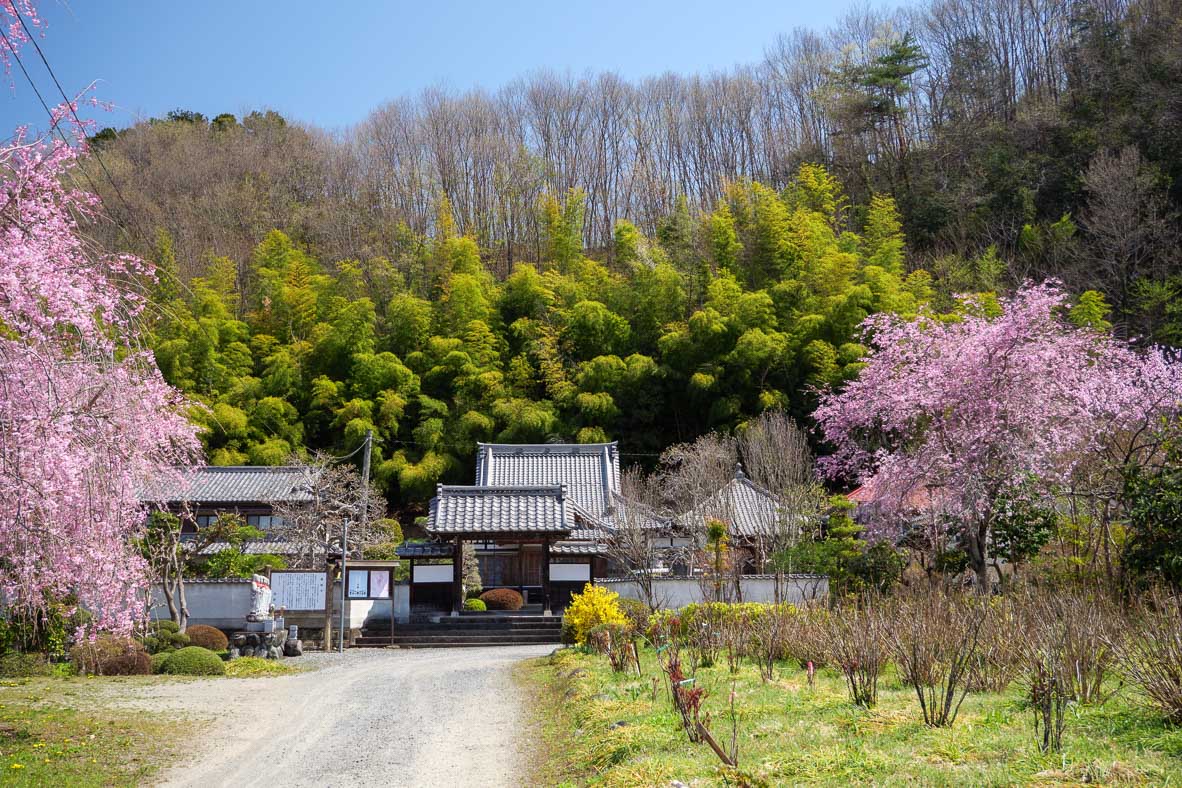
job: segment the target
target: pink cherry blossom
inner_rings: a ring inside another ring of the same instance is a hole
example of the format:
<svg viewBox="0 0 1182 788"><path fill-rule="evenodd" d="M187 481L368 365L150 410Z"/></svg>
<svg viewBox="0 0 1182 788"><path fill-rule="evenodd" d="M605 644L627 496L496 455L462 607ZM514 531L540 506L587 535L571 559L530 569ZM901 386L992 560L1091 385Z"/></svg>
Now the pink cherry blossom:
<svg viewBox="0 0 1182 788"><path fill-rule="evenodd" d="M101 254L88 247L75 219L93 212L97 198L68 187L79 150L61 141L29 140L20 129L11 144L0 148L0 477L0 596L8 604L37 612L50 600L72 594L94 615L95 628L126 632L143 610L147 571L133 544L146 516L136 492L149 477L176 472L177 467L195 460L199 447L182 396L163 381L150 355L136 344L137 318L146 303L136 289L151 281L152 266L134 257Z"/></svg>
<svg viewBox="0 0 1182 788"><path fill-rule="evenodd" d="M886 314L869 318L864 327L871 350L859 377L843 390L824 395L815 415L822 433L835 451L821 465L828 475L860 481L873 490L876 520L869 525L881 535L896 533L909 515L918 490L950 520L960 523L970 561L980 574L988 559L989 511L999 496L1035 481L1047 499L1074 481L1081 466L1105 465L1118 474L1120 464L1143 459L1155 445L1165 420L1182 412L1182 363L1159 347L1141 351L1100 332L1073 326L1065 318L1067 297L1056 284L1028 285L1001 301L1002 315L992 318L971 307L961 320L948 321L925 315L909 322Z"/></svg>

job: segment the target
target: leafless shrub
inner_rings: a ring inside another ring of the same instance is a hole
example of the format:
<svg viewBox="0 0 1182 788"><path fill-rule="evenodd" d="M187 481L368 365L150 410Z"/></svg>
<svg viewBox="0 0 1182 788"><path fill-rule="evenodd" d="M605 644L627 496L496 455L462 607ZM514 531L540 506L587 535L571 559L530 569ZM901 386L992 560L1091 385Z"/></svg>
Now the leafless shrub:
<svg viewBox="0 0 1182 788"><path fill-rule="evenodd" d="M1028 591L1020 601L1026 610L1031 652L1048 649L1061 663L1055 674L1062 677L1069 698L1083 704L1101 703L1112 694L1104 686L1116 660L1116 644L1120 643L1126 618L1119 605L1106 591L1078 588Z"/></svg>
<svg viewBox="0 0 1182 788"><path fill-rule="evenodd" d="M1138 608L1126 638L1113 644L1121 667L1130 680L1159 708L1169 722L1182 725L1182 602L1177 595L1155 590Z"/></svg>
<svg viewBox="0 0 1182 788"><path fill-rule="evenodd" d="M783 658L798 661L801 667L807 667L809 663L816 665L826 664L827 655L829 610L821 605L813 604L797 608L796 614L787 620L787 630L784 637Z"/></svg>
<svg viewBox="0 0 1182 788"><path fill-rule="evenodd" d="M969 679L969 691L1002 692L1010 686L1021 670L1028 644L1024 634L1028 625L1027 618L1020 603L1020 598L1013 595L993 597L989 602L989 612L982 624L975 661L975 667Z"/></svg>
<svg viewBox="0 0 1182 788"><path fill-rule="evenodd" d="M753 628L753 623L747 615L740 613L736 613L723 617L719 623L719 635L726 658L729 672L733 674L738 672L743 658L747 653L754 635Z"/></svg>
<svg viewBox="0 0 1182 788"><path fill-rule="evenodd" d="M774 605L768 607L764 615L753 623L750 641L750 655L758 666L761 678L765 682L770 681L774 678L776 661L787 657L789 638L802 614L790 605Z"/></svg>
<svg viewBox="0 0 1182 788"><path fill-rule="evenodd" d="M1028 697L1034 716L1035 731L1041 752L1061 752L1066 708L1071 701L1070 681L1063 671L1064 663L1061 657L1063 628L1054 628L1053 637L1036 646L1031 652L1026 671L1026 679L1028 686Z"/></svg>
<svg viewBox="0 0 1182 788"><path fill-rule="evenodd" d="M701 741L701 722L700 715L701 705L707 694L705 689L696 685L695 677L686 677L682 670L679 653L672 649L665 652L658 652L659 665L666 676L670 697L677 712L690 742L695 743Z"/></svg>
<svg viewBox="0 0 1182 788"><path fill-rule="evenodd" d="M1111 693L1105 689L1105 682L1111 672L1117 652L1124 640L1122 632L1126 619L1116 602L1104 592L1077 588L1028 590L1019 599L1025 611L1027 639L1023 669L1023 675L1035 720L1035 729L1042 752L1060 752L1066 708L1072 701L1084 704L1103 702Z"/></svg>
<svg viewBox="0 0 1182 788"><path fill-rule="evenodd" d="M868 598L836 608L825 620L827 640L826 659L842 671L853 703L866 708L876 705L878 678L889 657L884 640L884 623L883 612L879 601Z"/></svg>
<svg viewBox="0 0 1182 788"><path fill-rule="evenodd" d="M933 593L914 593L900 597L890 606L893 620L887 635L901 678L915 690L926 726L934 727L951 726L969 689L971 675L976 665L982 627L988 612L987 601L938 591Z"/></svg>

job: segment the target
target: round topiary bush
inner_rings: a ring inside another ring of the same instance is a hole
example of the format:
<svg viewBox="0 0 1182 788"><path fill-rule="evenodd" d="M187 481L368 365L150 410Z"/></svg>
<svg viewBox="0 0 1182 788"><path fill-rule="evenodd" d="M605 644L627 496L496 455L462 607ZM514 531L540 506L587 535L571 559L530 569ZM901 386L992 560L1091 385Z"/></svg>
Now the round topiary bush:
<svg viewBox="0 0 1182 788"><path fill-rule="evenodd" d="M513 589L505 588L498 588L483 592L479 598L486 606L488 610L500 610L513 611L522 608L524 601L521 594Z"/></svg>
<svg viewBox="0 0 1182 788"><path fill-rule="evenodd" d="M163 666L167 660L171 657L174 652L158 652L150 655L151 674L159 674L163 672Z"/></svg>
<svg viewBox="0 0 1182 788"><path fill-rule="evenodd" d="M219 656L214 652L199 646L189 646L174 652L161 664L161 673L172 675L205 676L216 676L225 675L225 664Z"/></svg>
<svg viewBox="0 0 1182 788"><path fill-rule="evenodd" d="M130 651L114 657L105 662L102 669L102 674L110 676L121 675L151 675L152 669L151 656L144 651Z"/></svg>
<svg viewBox="0 0 1182 788"><path fill-rule="evenodd" d="M222 651L228 649L228 639L222 631L214 627L203 625L196 625L187 628L186 633L191 644L212 651Z"/></svg>
<svg viewBox="0 0 1182 788"><path fill-rule="evenodd" d="M178 624L170 619L163 619L153 622L150 628L157 633L167 632L172 633L179 633L180 629Z"/></svg>
<svg viewBox="0 0 1182 788"><path fill-rule="evenodd" d="M478 598L468 599L463 603L463 610L467 612L485 612L488 608L484 601Z"/></svg>

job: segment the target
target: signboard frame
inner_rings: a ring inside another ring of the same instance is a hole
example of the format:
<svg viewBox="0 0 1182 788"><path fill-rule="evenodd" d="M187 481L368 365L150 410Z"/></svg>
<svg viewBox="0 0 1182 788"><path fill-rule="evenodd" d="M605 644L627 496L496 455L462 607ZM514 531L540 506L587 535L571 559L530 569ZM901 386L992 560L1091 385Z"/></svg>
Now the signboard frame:
<svg viewBox="0 0 1182 788"><path fill-rule="evenodd" d="M271 577L272 602L276 608L283 608L290 611L324 612L325 608L326 586L326 576L324 570L272 570ZM309 578L305 581L299 581L297 588L289 587L286 578L298 576ZM305 603L312 600L313 607L298 606L301 602ZM295 598L289 598L294 594Z"/></svg>
<svg viewBox="0 0 1182 788"><path fill-rule="evenodd" d="M387 600L392 598L394 582L394 571L390 568L381 568L377 569L365 567L348 569L347 589L347 599L352 600ZM365 593L355 593L355 590L360 590L360 581L354 586L354 577L364 574L365 584ZM384 588L385 594L375 593Z"/></svg>

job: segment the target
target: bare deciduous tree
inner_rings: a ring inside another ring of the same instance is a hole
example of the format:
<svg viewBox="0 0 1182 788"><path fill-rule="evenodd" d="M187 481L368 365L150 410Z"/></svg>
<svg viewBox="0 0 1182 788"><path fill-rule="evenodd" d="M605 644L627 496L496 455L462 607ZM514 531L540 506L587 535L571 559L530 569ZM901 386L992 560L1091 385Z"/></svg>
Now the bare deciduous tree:
<svg viewBox="0 0 1182 788"><path fill-rule="evenodd" d="M786 573L790 568L776 557L781 556L815 528L826 500L824 489L817 480L814 469L814 459L805 434L790 416L779 410L766 412L750 423L738 441L740 451L751 479L774 497L777 503L774 507L751 507L755 516L757 533L753 535L761 565L766 566L770 561L776 577L776 600L782 602Z"/></svg>
<svg viewBox="0 0 1182 788"><path fill-rule="evenodd" d="M292 562L294 566L311 567L315 565L317 556L323 555L326 550L339 551L346 519L348 523L348 552L350 558L360 557L365 547L382 543L389 540L389 525L384 519L385 499L373 484L366 495L360 475L354 466L342 463L329 455L318 453L308 460L293 459L291 464L300 466L302 470L298 487L309 496L306 501L277 501L272 503L274 512L283 519L283 524L274 533L286 540L294 547ZM369 509L363 514L363 505Z"/></svg>
<svg viewBox="0 0 1182 788"><path fill-rule="evenodd" d="M639 589L642 601L653 611L661 605L654 588L654 570L662 557L656 542L670 533L670 520L661 513L660 481L636 468L629 468L621 475L621 500L616 508L613 528L607 540L607 554L611 560L626 570Z"/></svg>

